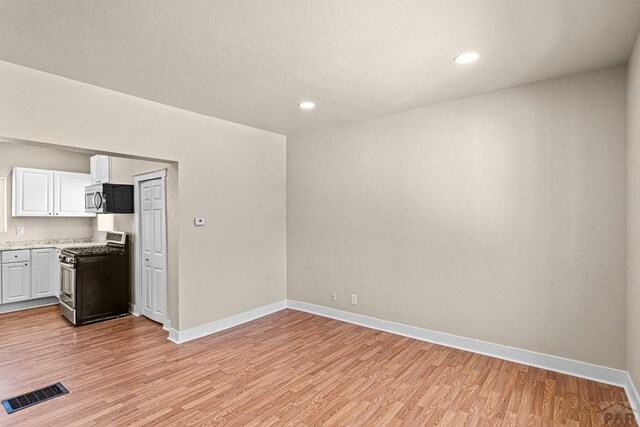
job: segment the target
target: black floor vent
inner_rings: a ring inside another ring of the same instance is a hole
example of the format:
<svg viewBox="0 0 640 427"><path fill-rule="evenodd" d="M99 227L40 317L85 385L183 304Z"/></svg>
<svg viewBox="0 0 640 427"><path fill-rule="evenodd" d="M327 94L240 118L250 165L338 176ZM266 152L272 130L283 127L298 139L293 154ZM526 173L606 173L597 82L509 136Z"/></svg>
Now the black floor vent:
<svg viewBox="0 0 640 427"><path fill-rule="evenodd" d="M68 390L59 382L49 386L25 394L4 400L2 400L2 404L9 415L10 414L17 411L37 404L64 394L68 394Z"/></svg>

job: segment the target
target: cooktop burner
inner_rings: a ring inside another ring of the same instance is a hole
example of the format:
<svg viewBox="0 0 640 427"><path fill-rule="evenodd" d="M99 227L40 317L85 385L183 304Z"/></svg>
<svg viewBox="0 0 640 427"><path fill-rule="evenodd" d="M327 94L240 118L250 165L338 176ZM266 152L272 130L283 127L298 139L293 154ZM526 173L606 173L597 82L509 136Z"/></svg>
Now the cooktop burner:
<svg viewBox="0 0 640 427"><path fill-rule="evenodd" d="M125 249L104 245L106 246L80 247L67 248L62 251L66 252L74 256L80 256L101 255L122 254Z"/></svg>

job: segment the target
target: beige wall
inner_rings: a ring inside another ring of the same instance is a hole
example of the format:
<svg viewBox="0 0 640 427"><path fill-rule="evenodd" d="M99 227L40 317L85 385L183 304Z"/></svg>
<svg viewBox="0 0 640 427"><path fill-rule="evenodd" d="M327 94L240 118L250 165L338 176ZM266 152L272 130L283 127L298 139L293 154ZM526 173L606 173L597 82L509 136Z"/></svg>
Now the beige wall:
<svg viewBox="0 0 640 427"><path fill-rule="evenodd" d="M81 238L93 236L93 218L43 218L11 217L12 202L12 168L17 167L22 167L89 173L89 156L85 154L22 144L12 144L0 142L0 177L7 177L7 201L8 233L0 233L0 243L10 241L37 240L55 238ZM19 225L25 228L25 235L16 235L16 229Z"/></svg>
<svg viewBox="0 0 640 427"><path fill-rule="evenodd" d="M173 161L180 212L169 213L176 225L170 232L170 261L176 264L169 284L172 326L185 329L285 298L288 262L289 297L404 323L618 368L625 368L625 71L624 67L577 75L451 102L329 130L290 137L285 153L285 137L113 92L0 61L0 135L89 150ZM636 308L629 297L629 367L638 382L637 349ZM630 68L629 117L637 117L638 58ZM630 161L637 132L629 119ZM207 216L207 227L193 228L193 216ZM348 305L348 293L359 294L358 306ZM288 242L285 231L285 165L286 173ZM339 302L329 302L329 291L338 291ZM629 296L637 287L630 274ZM631 263L635 239L629 242Z"/></svg>
<svg viewBox="0 0 640 427"><path fill-rule="evenodd" d="M616 368L625 368L625 72L624 66L505 90L336 128L287 138L287 206L288 294L290 298L416 326ZM349 293L358 294L358 306L349 305ZM338 303L330 302L330 290L338 292Z"/></svg>
<svg viewBox="0 0 640 427"><path fill-rule="evenodd" d="M170 316L173 326L183 330L284 299L286 294L285 176L286 141L283 136L182 110L0 61L0 136L4 136L81 148L99 152L178 162L178 188L180 212L177 230L169 230L169 240L175 242L177 249L170 248L169 258L177 257L179 266L177 282L170 278ZM206 216L207 227L193 227L194 216Z"/></svg>
<svg viewBox="0 0 640 427"><path fill-rule="evenodd" d="M628 231L627 286L627 368L638 390L640 390L640 35L639 35L628 66L627 111L627 145L628 154L627 165L628 181L627 195L628 199L627 222Z"/></svg>

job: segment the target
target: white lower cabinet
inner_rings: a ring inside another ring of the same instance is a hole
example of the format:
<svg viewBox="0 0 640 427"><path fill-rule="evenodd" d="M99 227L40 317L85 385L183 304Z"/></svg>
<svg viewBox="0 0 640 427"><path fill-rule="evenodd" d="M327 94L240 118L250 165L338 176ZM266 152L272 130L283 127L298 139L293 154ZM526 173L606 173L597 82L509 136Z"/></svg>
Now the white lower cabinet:
<svg viewBox="0 0 640 427"><path fill-rule="evenodd" d="M56 296L56 276L58 265L58 261L55 249L33 249L31 252L31 299Z"/></svg>
<svg viewBox="0 0 640 427"><path fill-rule="evenodd" d="M16 262L14 263L10 263L2 264L2 303L8 303L17 302L30 299L30 267L29 262Z"/></svg>
<svg viewBox="0 0 640 427"><path fill-rule="evenodd" d="M59 274L58 251L53 248L10 251L2 252L0 257L2 261L0 279L0 300L2 304L11 303L33 299L59 296Z"/></svg>

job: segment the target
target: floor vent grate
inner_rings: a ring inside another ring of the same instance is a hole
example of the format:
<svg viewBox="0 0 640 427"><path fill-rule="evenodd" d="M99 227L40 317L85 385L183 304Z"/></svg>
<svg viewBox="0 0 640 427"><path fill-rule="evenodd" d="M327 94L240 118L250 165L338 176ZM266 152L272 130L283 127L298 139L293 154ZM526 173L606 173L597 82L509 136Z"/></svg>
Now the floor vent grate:
<svg viewBox="0 0 640 427"><path fill-rule="evenodd" d="M10 414L17 411L68 393L68 390L59 382L49 386L22 395L7 399L2 400L2 404L8 414Z"/></svg>

